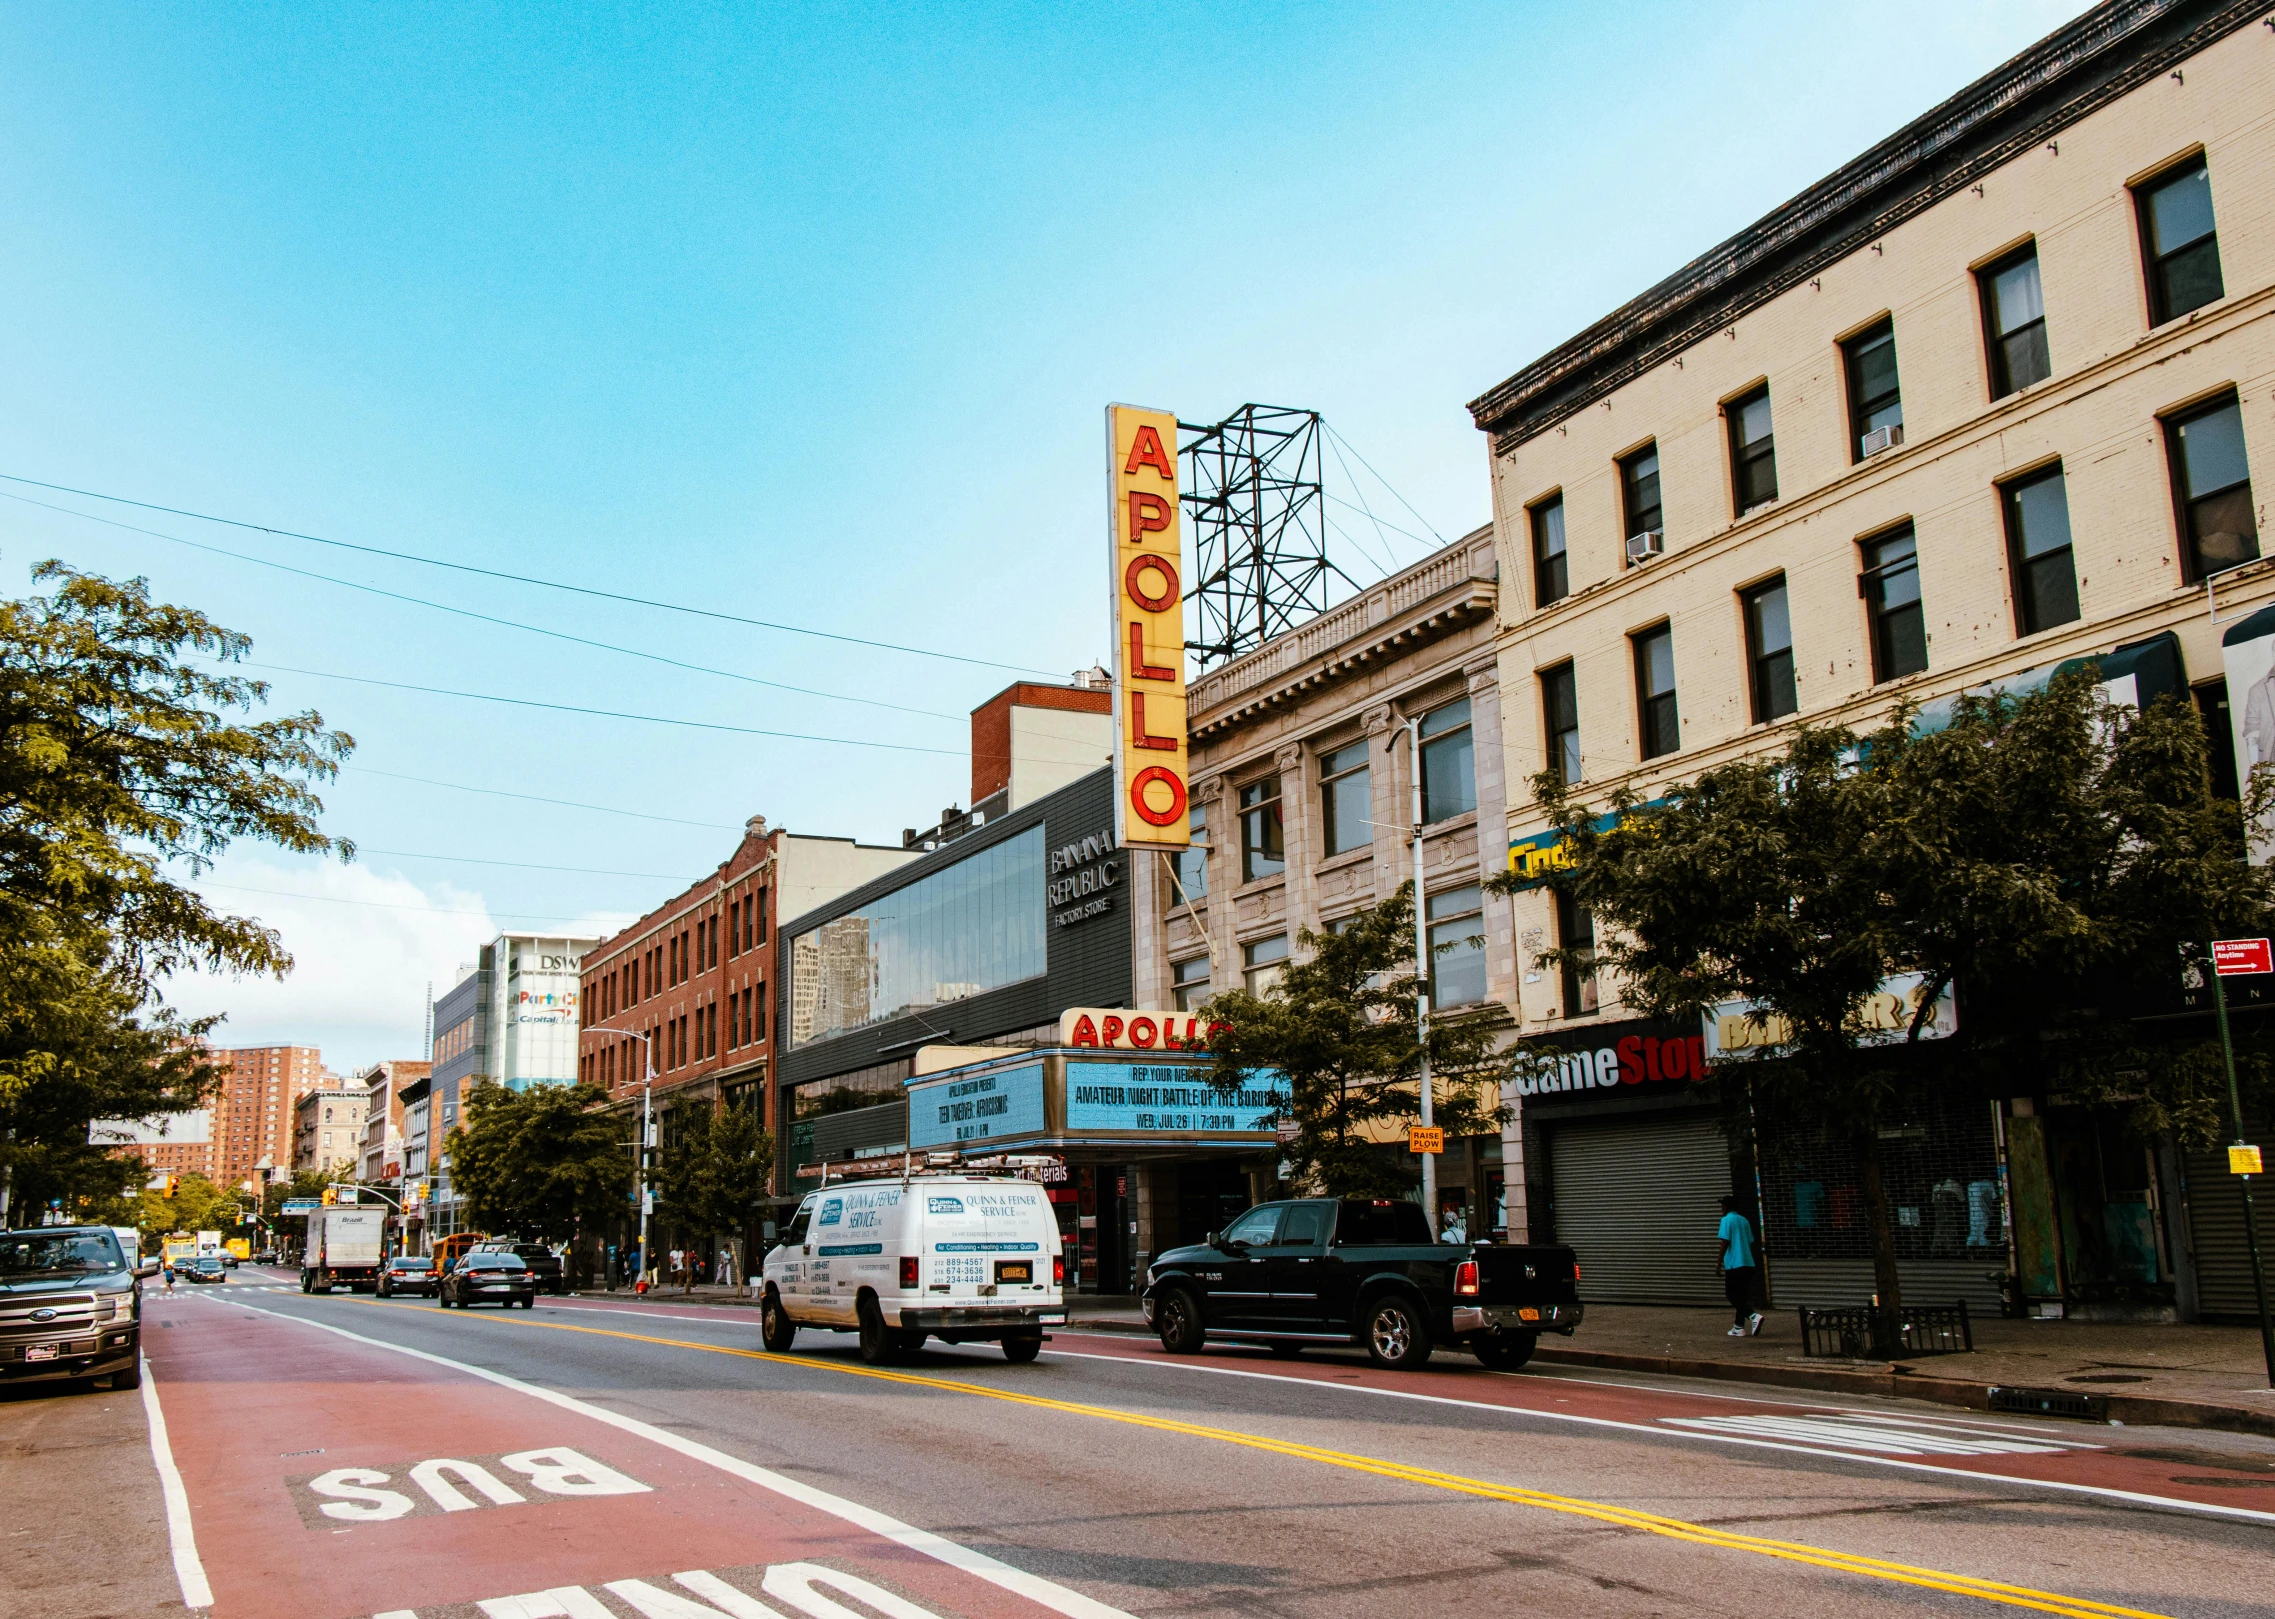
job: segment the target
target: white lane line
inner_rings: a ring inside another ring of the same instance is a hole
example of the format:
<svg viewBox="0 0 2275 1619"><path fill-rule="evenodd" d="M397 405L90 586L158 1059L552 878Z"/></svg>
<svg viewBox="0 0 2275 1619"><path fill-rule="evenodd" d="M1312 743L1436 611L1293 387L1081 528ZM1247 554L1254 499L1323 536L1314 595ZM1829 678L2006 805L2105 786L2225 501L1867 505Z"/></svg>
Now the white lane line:
<svg viewBox="0 0 2275 1619"><path fill-rule="evenodd" d="M214 1599L195 1544L187 1493L172 1454L164 1416L146 1358L142 1362L141 1393L149 1431L152 1453L161 1486L173 1563L185 1606L194 1610L212 1607Z"/></svg>
<svg viewBox="0 0 2275 1619"><path fill-rule="evenodd" d="M1800 1440L1837 1447L1906 1455L2063 1454L2075 1448L2059 1441L2037 1441L2009 1435L1969 1435L1962 1431L1896 1422L1878 1423L1764 1413L1713 1417L1672 1417L1659 1419L1667 1425L1688 1430L1759 1435Z"/></svg>
<svg viewBox="0 0 2275 1619"><path fill-rule="evenodd" d="M1072 1589L875 1510L639 1420L508 1375L300 1316L256 1309L261 1314L438 1365L532 1397L624 1431L787 1498L842 1519L1073 1619L1134 1619L1129 1614Z"/></svg>
<svg viewBox="0 0 2275 1619"><path fill-rule="evenodd" d="M1353 1384L1321 1381L1253 1370L1052 1349L1044 1352L1047 1357L1084 1359L1175 1372L1198 1373L1292 1384L1308 1390L1334 1390L1486 1412L1509 1418L1528 1418L1642 1434L1662 1440L1684 1440L1812 1456L1848 1463L1927 1473L1948 1481L2044 1489L2184 1512L2275 1524L2275 1513L2070 1482L1993 1473L1866 1453L1699 1430L1671 1430L1664 1426Z"/></svg>

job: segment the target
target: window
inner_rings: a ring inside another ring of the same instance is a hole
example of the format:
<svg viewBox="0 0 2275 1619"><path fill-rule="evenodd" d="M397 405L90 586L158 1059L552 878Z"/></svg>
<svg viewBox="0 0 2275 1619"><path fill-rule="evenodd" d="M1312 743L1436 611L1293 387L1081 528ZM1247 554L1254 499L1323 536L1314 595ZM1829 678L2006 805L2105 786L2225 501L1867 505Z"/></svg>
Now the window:
<svg viewBox="0 0 2275 1619"><path fill-rule="evenodd" d="M2081 617L2063 472L2058 466L2006 485L2002 491L2019 635L2028 635Z"/></svg>
<svg viewBox="0 0 2275 1619"><path fill-rule="evenodd" d="M2136 199L2149 284L2152 324L2165 323L2220 298L2224 292L2206 162L2200 155L2136 190Z"/></svg>
<svg viewBox="0 0 2275 1619"><path fill-rule="evenodd" d="M1370 744L1363 739L1320 756L1322 819L1325 855L1330 858L1372 843Z"/></svg>
<svg viewBox="0 0 2275 1619"><path fill-rule="evenodd" d="M766 1008L767 986L762 982L753 987L754 1022L753 1043L763 1043L767 1037L767 1012Z"/></svg>
<svg viewBox="0 0 2275 1619"><path fill-rule="evenodd" d="M1419 730L1424 824L1434 824L1474 810L1476 806L1470 703L1466 696L1422 715Z"/></svg>
<svg viewBox="0 0 2275 1619"><path fill-rule="evenodd" d="M1558 941L1560 949L1576 953L1578 959L1565 959L1561 968L1565 1016L1574 1017L1597 1011L1599 1004L1599 992L1593 957L1595 936L1592 916L1567 894L1560 892L1555 895Z"/></svg>
<svg viewBox="0 0 2275 1619"><path fill-rule="evenodd" d="M1544 607L1564 598L1570 590L1563 498L1559 495L1530 508L1535 580L1535 607Z"/></svg>
<svg viewBox="0 0 2275 1619"><path fill-rule="evenodd" d="M1170 886L1169 902L1172 907L1204 898L1207 893L1207 871L1208 839L1205 809L1196 802L1189 807L1189 843L1187 848L1172 853L1172 869L1175 880Z"/></svg>
<svg viewBox="0 0 2275 1619"><path fill-rule="evenodd" d="M2186 551L2184 558L2190 580L2198 580L2258 557L2256 523L2239 407L2232 395L2167 423L2168 446Z"/></svg>
<svg viewBox="0 0 2275 1619"><path fill-rule="evenodd" d="M1663 530L1658 454L1655 443L1620 459L1618 463L1623 504L1624 534L1628 537Z"/></svg>
<svg viewBox="0 0 2275 1619"><path fill-rule="evenodd" d="M1914 530L1908 523L1893 533L1865 542L1860 592L1867 605L1875 682L1885 682L1924 670L1928 664Z"/></svg>
<svg viewBox="0 0 2275 1619"><path fill-rule="evenodd" d="M1741 593L1750 677L1753 720L1758 724L1770 722L1795 712L1798 706L1786 583L1782 576Z"/></svg>
<svg viewBox="0 0 2275 1619"><path fill-rule="evenodd" d="M1221 1241L1226 1244L1239 1243L1251 1246L1268 1246L1272 1244L1283 1210L1280 1205L1269 1205L1245 1212L1224 1230Z"/></svg>
<svg viewBox="0 0 2275 1619"><path fill-rule="evenodd" d="M1432 1006L1441 1008L1474 1005L1486 999L1486 969L1481 886L1474 884L1427 896L1428 943L1431 952L1430 975Z"/></svg>
<svg viewBox="0 0 2275 1619"><path fill-rule="evenodd" d="M1730 440L1735 513L1739 516L1777 498L1778 492L1769 390L1765 384L1725 407Z"/></svg>
<svg viewBox="0 0 2275 1619"><path fill-rule="evenodd" d="M1174 1010L1181 1012L1194 1012L1202 1008L1210 998L1211 960L1205 955L1172 964Z"/></svg>
<svg viewBox="0 0 2275 1619"><path fill-rule="evenodd" d="M1239 793L1242 834L1242 875L1244 883L1283 872L1285 865L1284 827L1278 777L1272 777L1243 786Z"/></svg>
<svg viewBox="0 0 2275 1619"><path fill-rule="evenodd" d="M752 907L752 942L754 947L765 945L768 935L767 912L769 889L763 885L757 892Z"/></svg>
<svg viewBox="0 0 2275 1619"><path fill-rule="evenodd" d="M2051 375L2037 255L2034 244L1980 272L1979 277L1990 364L1992 399L2001 398Z"/></svg>
<svg viewBox="0 0 2275 1619"><path fill-rule="evenodd" d="M1540 674L1547 766L1566 785L1576 784L1583 778L1574 665L1569 661Z"/></svg>
<svg viewBox="0 0 2275 1619"><path fill-rule="evenodd" d="M920 1013L1044 974L1047 921L1044 829L1037 825L974 853L849 912L794 935L790 943L793 1046L913 1013Z"/></svg>
<svg viewBox="0 0 2275 1619"><path fill-rule="evenodd" d="M1647 759L1680 750L1679 717L1675 688L1670 626L1662 625L1632 638L1640 727L1641 757Z"/></svg>
<svg viewBox="0 0 2275 1619"><path fill-rule="evenodd" d="M1244 982L1249 992L1261 996L1279 983L1284 974L1288 953L1288 937L1284 934L1251 942L1243 946Z"/></svg>
<svg viewBox="0 0 2275 1619"><path fill-rule="evenodd" d="M1892 321L1883 321L1842 344L1849 396L1853 459L1859 461L1878 449L1901 443L1903 418Z"/></svg>

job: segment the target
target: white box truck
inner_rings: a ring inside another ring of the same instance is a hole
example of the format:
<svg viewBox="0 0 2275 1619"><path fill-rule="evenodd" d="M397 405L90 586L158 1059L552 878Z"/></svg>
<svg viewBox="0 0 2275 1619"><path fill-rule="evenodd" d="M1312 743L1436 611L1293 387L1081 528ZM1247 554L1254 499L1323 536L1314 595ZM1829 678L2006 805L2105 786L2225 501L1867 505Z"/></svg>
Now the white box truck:
<svg viewBox="0 0 2275 1619"><path fill-rule="evenodd" d="M382 1208L325 1206L307 1214L307 1237L299 1281L303 1293L328 1293L336 1285L344 1285L355 1291L375 1291L383 1265L386 1213Z"/></svg>

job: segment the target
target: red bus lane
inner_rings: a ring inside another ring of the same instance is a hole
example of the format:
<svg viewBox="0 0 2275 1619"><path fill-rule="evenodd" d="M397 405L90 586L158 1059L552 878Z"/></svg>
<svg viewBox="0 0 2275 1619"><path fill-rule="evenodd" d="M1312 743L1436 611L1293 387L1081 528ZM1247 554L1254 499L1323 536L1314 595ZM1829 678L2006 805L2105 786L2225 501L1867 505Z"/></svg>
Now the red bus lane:
<svg viewBox="0 0 2275 1619"><path fill-rule="evenodd" d="M1285 1379L1419 1399L1524 1412L1578 1425L1610 1426L1755 1448L1764 1447L2003 1480L2025 1481L2149 1501L2178 1503L2275 1521L2275 1471L2269 1454L2223 1453L2167 1430L2135 1437L2126 1428L2013 1419L1986 1412L1889 1406L1868 1409L1743 1393L1723 1394L1643 1387L1567 1376L1483 1372L1455 1359L1421 1372L1388 1372L1354 1357L1281 1360L1233 1346L1214 1346L1200 1357L1170 1356L1148 1338L1061 1333L1054 1335L1052 1352L1151 1365L1166 1371Z"/></svg>
<svg viewBox="0 0 2275 1619"><path fill-rule="evenodd" d="M1118 1610L787 1478L583 1402L312 1324L203 1297L160 1304L170 1330L149 1333L145 1351L219 1619L548 1619L789 1618L872 1610L899 1619L1015 1619L1055 1612L1083 1619L1126 1619Z"/></svg>

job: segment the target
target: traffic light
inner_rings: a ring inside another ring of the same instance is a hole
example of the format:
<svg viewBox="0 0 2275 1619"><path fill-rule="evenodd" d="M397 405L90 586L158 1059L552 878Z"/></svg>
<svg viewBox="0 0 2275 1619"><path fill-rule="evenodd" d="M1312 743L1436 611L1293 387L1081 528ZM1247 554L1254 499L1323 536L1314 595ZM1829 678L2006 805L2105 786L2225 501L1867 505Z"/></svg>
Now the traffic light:
<svg viewBox="0 0 2275 1619"><path fill-rule="evenodd" d="M334 1206L337 1201L337 1187L327 1185L323 1190L321 1196L321 1201L324 1206Z"/></svg>
<svg viewBox="0 0 2275 1619"><path fill-rule="evenodd" d="M164 1178L163 1187L164 1196L171 1198L175 1195L179 1180L179 1176L169 1172Z"/></svg>

